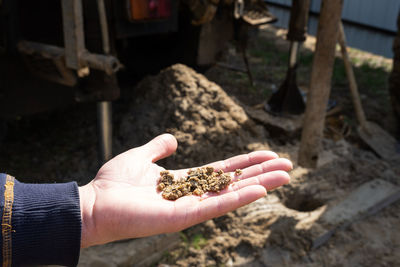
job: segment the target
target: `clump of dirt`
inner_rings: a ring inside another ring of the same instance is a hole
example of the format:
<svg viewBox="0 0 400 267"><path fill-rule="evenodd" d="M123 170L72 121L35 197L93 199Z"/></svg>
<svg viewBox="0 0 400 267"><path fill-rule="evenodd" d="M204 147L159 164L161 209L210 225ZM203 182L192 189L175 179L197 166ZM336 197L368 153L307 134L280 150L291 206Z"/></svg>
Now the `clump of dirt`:
<svg viewBox="0 0 400 267"><path fill-rule="evenodd" d="M168 171L164 171L160 172L160 177L157 189L162 192L162 196L166 199L171 200L175 200L181 197L194 194L195 195L200 196L206 192L219 192L228 186L232 179L229 173L225 173L221 170L215 171L213 167L202 167L202 168L193 169L195 170L189 169L187 177L182 177L177 180L174 179L174 175ZM236 170L239 172L241 170Z"/></svg>
<svg viewBox="0 0 400 267"><path fill-rule="evenodd" d="M232 212L223 216L196 226L183 232L189 239L200 233L207 242L200 248L188 247L184 244L175 250L170 252L170 261L163 262L169 266L230 266L229 262L233 262L236 264L240 262L245 263L241 260L255 259L263 247L270 233L264 224L250 223L242 217L236 212ZM246 266L245 264L240 266Z"/></svg>
<svg viewBox="0 0 400 267"><path fill-rule="evenodd" d="M168 168L184 168L200 164L204 164L256 149L269 149L268 144L263 140L267 140L266 132L263 127L254 123L247 115L239 103L229 96L220 86L188 67L180 64L176 64L161 71L158 75L145 78L136 86L130 109L121 120L119 146L118 150L141 145L157 135L166 132L173 134L177 138L179 145L176 154L163 161L162 165ZM140 130L140 134L136 133Z"/></svg>

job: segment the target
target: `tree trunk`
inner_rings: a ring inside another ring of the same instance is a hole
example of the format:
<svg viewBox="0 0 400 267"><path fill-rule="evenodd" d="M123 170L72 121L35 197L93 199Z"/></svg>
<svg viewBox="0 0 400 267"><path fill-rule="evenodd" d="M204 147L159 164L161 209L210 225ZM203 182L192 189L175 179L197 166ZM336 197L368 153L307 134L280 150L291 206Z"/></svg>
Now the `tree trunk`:
<svg viewBox="0 0 400 267"><path fill-rule="evenodd" d="M335 56L335 49L338 37L338 26L341 18L342 0L324 0L322 2L317 35L317 41L310 82L310 87L307 98L306 111L303 126L298 162L301 166L314 168L317 166L318 154L323 133L325 118L325 114L331 87L331 80Z"/></svg>

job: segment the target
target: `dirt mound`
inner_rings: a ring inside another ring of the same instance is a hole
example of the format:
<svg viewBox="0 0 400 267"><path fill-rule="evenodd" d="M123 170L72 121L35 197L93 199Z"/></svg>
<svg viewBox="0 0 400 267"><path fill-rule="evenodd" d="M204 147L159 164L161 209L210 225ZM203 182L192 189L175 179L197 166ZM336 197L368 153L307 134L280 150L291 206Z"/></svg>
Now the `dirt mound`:
<svg viewBox="0 0 400 267"><path fill-rule="evenodd" d="M298 265L309 266L311 259L317 262L324 262L325 248L315 252L310 251L312 236L324 227L316 222L327 204L336 203L359 185L376 177L394 182L399 172L391 167L398 165L379 160L372 153L355 148L344 140L337 142L330 140L324 140L323 151L325 163L316 170L311 170L298 167L291 173L292 179L290 184L247 206L223 216L184 231L181 247L170 252L159 264L173 266L201 266L222 265L233 266ZM129 111L123 114L120 127L119 139L121 148L139 146L160 133L169 132L177 137L179 144L177 153L160 163L167 168L182 168L199 165L257 149L269 149L269 145L265 142L269 137L266 129L249 118L242 107L240 102L228 95L222 88L202 75L187 67L178 64L161 71L158 75L145 78L135 89L135 94L129 102ZM298 138L291 138L284 146L271 143L272 148L295 161L298 149ZM331 241L338 244L338 255L350 252L346 250L339 252L342 242L341 238ZM343 263L342 259L335 257L333 252L334 262ZM350 230L343 233L354 232Z"/></svg>
<svg viewBox="0 0 400 267"><path fill-rule="evenodd" d="M261 126L257 126L246 114L244 110L216 84L210 81L206 77L183 65L178 64L165 69L155 76L148 77L141 81L135 89L136 94L141 97L134 97L129 111L122 120L120 132L122 137L121 141L122 147L132 147L140 145L159 134L166 132L173 134L178 140L179 144L177 153L162 164L168 167L178 168L204 164L243 152L253 150L258 147L263 148L269 148L267 143L260 144L257 140L264 139L265 131Z"/></svg>

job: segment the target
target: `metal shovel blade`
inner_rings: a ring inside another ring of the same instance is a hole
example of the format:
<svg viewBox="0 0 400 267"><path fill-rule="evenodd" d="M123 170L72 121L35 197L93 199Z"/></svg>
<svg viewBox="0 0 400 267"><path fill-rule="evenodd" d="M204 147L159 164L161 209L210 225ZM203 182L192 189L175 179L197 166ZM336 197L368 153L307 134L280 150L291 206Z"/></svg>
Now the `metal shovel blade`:
<svg viewBox="0 0 400 267"><path fill-rule="evenodd" d="M365 127L358 127L358 133L362 140L378 154L381 158L386 159L392 159L395 157L400 155L397 150L398 150L398 143L394 137L393 137L378 125L369 121L365 121Z"/></svg>
<svg viewBox="0 0 400 267"><path fill-rule="evenodd" d="M269 107L271 111L275 113L290 114L300 114L304 112L305 108L305 104L303 98L297 85L296 78L296 72L295 68L289 68L285 79L282 85L280 86L279 90L274 93L270 98L268 102Z"/></svg>
<svg viewBox="0 0 400 267"><path fill-rule="evenodd" d="M396 139L376 124L367 120L363 109L354 73L347 50L346 40L343 25L340 21L339 26L339 36L338 41L340 45L342 54L343 61L345 66L346 73L349 81L349 86L358 122L359 122L358 132L361 139L373 150L383 159L390 159L398 155L397 151L398 145Z"/></svg>

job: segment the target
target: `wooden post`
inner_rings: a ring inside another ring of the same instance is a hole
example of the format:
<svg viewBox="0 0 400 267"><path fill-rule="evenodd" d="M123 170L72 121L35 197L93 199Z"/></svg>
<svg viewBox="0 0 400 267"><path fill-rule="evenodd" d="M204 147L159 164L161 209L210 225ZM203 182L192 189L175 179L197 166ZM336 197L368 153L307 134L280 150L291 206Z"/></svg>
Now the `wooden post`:
<svg viewBox="0 0 400 267"><path fill-rule="evenodd" d="M318 154L323 133L326 109L328 102L330 91L332 74L335 56L335 49L338 38L338 26L341 18L342 0L323 0L322 2L318 27L316 47L313 62L310 83L310 88L307 97L307 101L300 146L298 158L298 164L302 166L314 168L317 166Z"/></svg>

